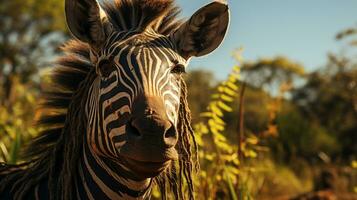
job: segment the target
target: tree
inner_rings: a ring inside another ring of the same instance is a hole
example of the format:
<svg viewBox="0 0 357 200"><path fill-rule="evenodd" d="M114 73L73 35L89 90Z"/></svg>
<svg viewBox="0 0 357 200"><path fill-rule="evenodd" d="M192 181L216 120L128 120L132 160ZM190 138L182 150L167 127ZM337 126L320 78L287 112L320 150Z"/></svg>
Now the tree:
<svg viewBox="0 0 357 200"><path fill-rule="evenodd" d="M333 70L329 69L326 71L315 72L310 74L305 85L293 92L293 101L298 105L299 105L304 114L311 120L321 124L333 134L336 135L342 146L342 151L340 156L347 158L357 154L357 147L354 142L357 141L357 83L357 68L349 66L341 67L340 63L336 63L334 59L329 59L329 67L335 66L339 70ZM335 71L332 75L331 71Z"/></svg>
<svg viewBox="0 0 357 200"><path fill-rule="evenodd" d="M12 0L10 1L2 1L0 5L0 93L0 105L10 105L11 94L13 90L13 81L15 77L19 77L22 82L28 81L31 77L37 71L38 67L44 66L49 60L45 58L52 58L59 43L63 41L63 33L65 29L64 17L62 13L64 8L63 1L59 0Z"/></svg>
<svg viewBox="0 0 357 200"><path fill-rule="evenodd" d="M270 94L273 92L268 90L280 88L282 85L286 85L292 87L295 79L299 78L304 77L305 74L304 67L298 63L293 62L286 58L279 55L278 57L266 59L261 59L255 62L249 63L245 63L242 67L242 74L244 75L245 79L250 85L267 90Z"/></svg>
<svg viewBox="0 0 357 200"><path fill-rule="evenodd" d="M357 60L353 57L349 56L345 54L339 55L329 52L327 65L323 68L310 74L307 78L306 84L302 87L297 89L293 92L293 100L310 120L320 123L334 135L336 136L341 145L342 150L338 156L347 159L352 159L357 153L357 147L354 142L357 141L357 102ZM340 32L336 35L336 39L339 41L343 39L352 38L357 35L357 28L350 28ZM352 39L348 48L355 48L357 40Z"/></svg>
<svg viewBox="0 0 357 200"><path fill-rule="evenodd" d="M54 56L58 53L57 48L59 44L65 39L65 26L63 13L64 7L64 1L60 0L9 0L0 2L0 162L5 161L12 163L17 162L20 146L23 143L36 135L38 131L32 127L34 118L36 118L39 113L34 112L37 101L39 86L39 76L37 72L41 67L47 66L48 61L52 61Z"/></svg>
<svg viewBox="0 0 357 200"><path fill-rule="evenodd" d="M354 38L350 40L349 43L350 46L357 46L357 37L356 39L357 33L357 26L353 27L351 27L341 31L336 35L336 40L341 41L339 40Z"/></svg>

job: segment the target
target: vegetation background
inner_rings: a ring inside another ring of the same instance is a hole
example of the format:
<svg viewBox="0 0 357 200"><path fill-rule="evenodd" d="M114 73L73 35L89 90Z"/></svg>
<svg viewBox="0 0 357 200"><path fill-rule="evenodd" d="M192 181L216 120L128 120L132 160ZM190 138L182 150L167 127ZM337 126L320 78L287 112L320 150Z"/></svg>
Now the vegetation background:
<svg viewBox="0 0 357 200"><path fill-rule="evenodd" d="M304 66L283 56L259 59L252 62L244 62L242 49L226 53L232 55L236 62L235 66L218 66L232 69L225 80L217 80L211 71L199 69L189 71L186 77L189 88L189 101L193 117L193 122L199 145L199 156L201 169L196 179L197 199L305 199L313 198L344 199L357 199L357 56L349 53L357 49L357 27L353 26L340 30L332 40L348 42L343 52L338 54L330 53L326 56L326 65L314 71L307 72ZM16 163L21 162L21 149L31 138L35 137L41 127L34 126L34 122L45 111L38 108L40 90L47 84L46 73L52 66L51 62L60 54L58 46L69 38L63 15L63 0L12 0L0 2L0 162ZM155 198L159 198L159 194L154 192Z"/></svg>

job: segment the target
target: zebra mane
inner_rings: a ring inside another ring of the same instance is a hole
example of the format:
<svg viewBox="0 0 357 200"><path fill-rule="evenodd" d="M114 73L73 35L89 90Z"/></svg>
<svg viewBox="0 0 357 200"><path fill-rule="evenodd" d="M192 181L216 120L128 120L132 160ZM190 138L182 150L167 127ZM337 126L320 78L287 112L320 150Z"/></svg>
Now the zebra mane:
<svg viewBox="0 0 357 200"><path fill-rule="evenodd" d="M100 5L103 10L106 14L109 20L115 29L122 31L137 30L137 31L144 30L149 27L156 31L158 33L163 35L167 35L176 30L183 22L176 17L180 14L180 9L175 5L173 0L116 0L108 2L107 0L100 1Z"/></svg>
<svg viewBox="0 0 357 200"><path fill-rule="evenodd" d="M57 177L59 173L59 168L63 166L65 156L66 150L71 144L68 145L68 140L78 140L78 136L74 135L74 131L67 131L69 124L77 123L77 128L83 128L84 125L80 123L83 117L75 116L68 116L71 109L75 111L74 107L82 106L78 100L80 96L86 97L83 92L90 87L82 84L88 82L95 76L95 69L90 60L90 45L76 40L70 40L61 47L65 54L56 61L57 66L51 71L49 85L42 93L41 108L45 111L36 124L43 129L36 138L32 139L23 152L22 156L25 162L17 165L7 165L0 167L0 176L9 173L6 179L0 179L0 193L6 191L6 187L9 182L15 182L11 189L20 188L19 192L13 197L16 199L23 199L27 192L32 186L37 184L44 178L49 177L50 180ZM71 146L78 148L79 144ZM35 173L38 178L32 178ZM56 177L50 176L55 174ZM78 95L78 91L82 92Z"/></svg>
<svg viewBox="0 0 357 200"><path fill-rule="evenodd" d="M42 105L42 109L46 110L48 114L45 114L38 120L37 125L45 129L40 133L38 137L31 141L24 153L26 159L33 160L38 158L42 155L47 153L54 148L56 143L61 137L67 114L68 109L72 101L73 96L78 89L80 85L85 79L90 71L94 69L94 65L90 62L90 46L77 40L70 40L61 48L65 55L59 58L56 63L57 65L52 71L50 75L50 85L46 91L42 92L42 97L43 101Z"/></svg>

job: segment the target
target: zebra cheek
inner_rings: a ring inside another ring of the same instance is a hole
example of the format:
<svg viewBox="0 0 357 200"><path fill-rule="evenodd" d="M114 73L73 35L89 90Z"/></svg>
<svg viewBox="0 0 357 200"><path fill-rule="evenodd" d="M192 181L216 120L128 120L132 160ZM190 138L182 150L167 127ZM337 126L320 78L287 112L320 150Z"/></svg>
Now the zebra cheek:
<svg viewBox="0 0 357 200"><path fill-rule="evenodd" d="M91 150L96 154L98 155L101 154L101 153L96 144L95 145L95 141L91 140L89 142Z"/></svg>

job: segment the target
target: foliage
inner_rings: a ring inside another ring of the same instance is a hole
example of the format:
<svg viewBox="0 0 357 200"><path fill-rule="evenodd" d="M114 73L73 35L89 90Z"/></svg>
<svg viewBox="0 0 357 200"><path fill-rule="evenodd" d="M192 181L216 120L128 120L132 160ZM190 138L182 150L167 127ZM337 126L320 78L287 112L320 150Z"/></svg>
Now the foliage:
<svg viewBox="0 0 357 200"><path fill-rule="evenodd" d="M35 112L36 99L38 95L34 86L35 85L26 85L22 84L15 78L14 86L15 94L12 98L11 107L4 106L0 106L0 162L4 162L15 163L19 162L20 147L27 141L32 138L38 133L39 129L33 126L33 119L36 118L39 113Z"/></svg>
<svg viewBox="0 0 357 200"><path fill-rule="evenodd" d="M296 89L293 93L293 101L299 106L303 113L309 120L321 125L337 138L342 146L341 152L335 152L335 156L347 158L357 155L357 148L354 141L356 141L357 123L356 124L357 118L357 65L353 63L341 61L338 57L330 55L328 67L325 68L325 70L311 73L308 77L306 83L303 87Z"/></svg>
<svg viewBox="0 0 357 200"><path fill-rule="evenodd" d="M354 37L352 37L357 35L357 26L353 26L355 27L352 27L345 29L341 31L336 35L336 39L339 40L345 39L350 39L349 42L349 45L353 46L357 46L357 39ZM354 38L352 39L349 38Z"/></svg>
<svg viewBox="0 0 357 200"><path fill-rule="evenodd" d="M264 159L254 163L256 169L255 173L251 175L255 178L253 183L257 191L256 199L268 200L273 199L289 199L287 198L295 195L306 192L312 189L313 183L311 177L313 176L312 171L310 171L305 168L300 168L300 171L305 171L300 176L293 171L289 166L278 164L270 159Z"/></svg>
<svg viewBox="0 0 357 200"><path fill-rule="evenodd" d="M279 88L282 84L287 84L291 85L295 79L299 78L304 77L305 73L303 66L298 63L293 62L285 57L280 56L270 59L266 58L258 60L259 61L249 63L245 63L242 67L242 72L246 79L249 84L258 88L263 88L271 91L275 87Z"/></svg>
<svg viewBox="0 0 357 200"><path fill-rule="evenodd" d="M63 33L65 29L64 17L62 12L65 3L61 0L12 0L10 1L2 1L0 5L0 81L0 91L1 93L0 104L6 104L9 97L13 91L13 82L14 76L20 78L21 82L25 82L29 81L39 68L46 66L47 62L52 61L53 56L57 53L55 48L63 41L64 37Z"/></svg>
<svg viewBox="0 0 357 200"><path fill-rule="evenodd" d="M39 27L42 31L47 32L53 30L65 30L65 25L63 15L64 6L64 2L59 0L20 0L14 0L12 1L5 1L0 4L0 12L2 20L0 21L3 23L10 24L15 28L20 27L27 23L39 23ZM14 29L13 31L18 31L18 29ZM29 27L24 27L21 29L28 28ZM12 22L8 22L9 19ZM40 22L41 19L44 22Z"/></svg>
<svg viewBox="0 0 357 200"><path fill-rule="evenodd" d="M351 163L351 165L354 171L354 173L357 173L357 161L355 160L354 159ZM356 179L355 182L356 185L354 185L353 190L354 193L357 193L357 181Z"/></svg>
<svg viewBox="0 0 357 200"><path fill-rule="evenodd" d="M232 188L232 183L237 182L236 178L238 174L237 167L239 163L238 160L237 149L232 147L232 146L227 140L223 133L225 129L225 123L222 119L224 112L231 112L232 108L227 104L233 101L238 92L238 88L237 84L239 79L239 67L235 67L227 80L218 85L217 92L212 95L211 100L208 106L207 112L201 113L202 121L194 125L197 141L200 147L201 151L199 152L201 168L200 180L198 182L200 185L201 194L203 194L206 199L215 199L217 194L216 193L236 195L234 191L218 191L219 189Z"/></svg>
<svg viewBox="0 0 357 200"><path fill-rule="evenodd" d="M252 197L250 185L247 183L251 181L250 173L254 170L251 166L242 164L243 159L255 159L257 156L257 152L259 140L256 136L252 135L245 137L241 144L242 154L242 158L239 159L238 143L234 141L229 141L226 136L226 123L224 120L224 115L233 111L232 104L237 98L239 92L240 78L240 68L235 66L227 79L218 84L216 92L211 95L211 99L205 112L201 113L201 121L194 125L198 143L200 147L200 152L199 152L201 168L200 176L197 182L198 195L200 193L200 199L251 199ZM238 131L230 132L232 134Z"/></svg>
<svg viewBox="0 0 357 200"><path fill-rule="evenodd" d="M275 159L283 163L292 163L297 158L303 158L309 161L319 160L318 155L319 153L323 152L329 155L338 151L338 144L335 137L334 137L325 129L317 123L303 117L295 107L291 105L284 105L284 109L277 117L277 130L279 135L275 138L269 138L269 146Z"/></svg>
<svg viewBox="0 0 357 200"><path fill-rule="evenodd" d="M188 99L189 105L191 110L193 123L196 123L200 121L200 117L199 116L202 111L205 110L208 105L209 101L209 97L214 91L214 87L215 85L214 76L212 72L200 70L193 70L189 72L185 78L189 93Z"/></svg>

